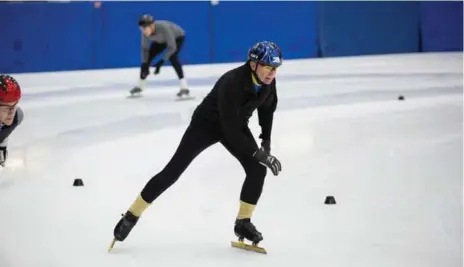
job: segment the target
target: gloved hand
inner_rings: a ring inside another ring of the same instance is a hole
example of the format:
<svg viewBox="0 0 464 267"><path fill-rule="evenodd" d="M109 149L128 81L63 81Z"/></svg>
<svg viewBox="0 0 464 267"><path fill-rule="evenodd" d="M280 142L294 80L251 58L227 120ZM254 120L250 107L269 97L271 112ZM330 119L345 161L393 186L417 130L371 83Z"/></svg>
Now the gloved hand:
<svg viewBox="0 0 464 267"><path fill-rule="evenodd" d="M146 78L149 74L149 64L145 62L141 64L140 79L145 80Z"/></svg>
<svg viewBox="0 0 464 267"><path fill-rule="evenodd" d="M275 176L277 176L282 169L280 161L275 157L266 152L263 148L258 149L253 155L253 157L257 159L260 163L267 167L272 171Z"/></svg>
<svg viewBox="0 0 464 267"><path fill-rule="evenodd" d="M162 59L161 59L154 65L155 69L154 74L157 75L160 71L161 66L164 64L164 60Z"/></svg>
<svg viewBox="0 0 464 267"><path fill-rule="evenodd" d="M271 146L270 142L271 144L270 140L262 140L261 145L261 146L266 153L270 154L271 152Z"/></svg>
<svg viewBox="0 0 464 267"><path fill-rule="evenodd" d="M0 166L4 167L8 156L8 152L7 147L0 147Z"/></svg>

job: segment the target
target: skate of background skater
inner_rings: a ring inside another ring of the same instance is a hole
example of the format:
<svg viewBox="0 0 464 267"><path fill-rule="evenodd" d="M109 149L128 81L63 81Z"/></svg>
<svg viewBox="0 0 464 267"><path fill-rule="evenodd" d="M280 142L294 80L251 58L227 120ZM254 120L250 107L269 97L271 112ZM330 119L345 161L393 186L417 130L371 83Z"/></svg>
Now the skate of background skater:
<svg viewBox="0 0 464 267"><path fill-rule="evenodd" d="M22 109L18 105L19 101L21 97L21 89L17 81L12 77L10 75L0 74L0 165L4 167L8 156L8 139L11 134L22 121L24 115Z"/></svg>
<svg viewBox="0 0 464 267"><path fill-rule="evenodd" d="M139 20L138 24L141 31L141 45L142 61L140 75L140 80L145 80L150 73L149 69L150 65L154 58L165 50L166 50L164 56L154 64L155 69L154 72L155 75L159 73L165 61L169 60L177 75L180 83L180 89L176 96L180 97L190 95L186 79L184 76L183 68L178 56L183 46L185 38L185 31L178 25L170 21L162 20L155 20L150 14L144 14ZM144 88L136 87L131 91L139 92Z"/></svg>
<svg viewBox="0 0 464 267"><path fill-rule="evenodd" d="M216 83L213 88L196 109L175 153L165 167L148 182L125 214L117 224L114 230L114 240L110 248L114 245L114 241L123 241L128 235L146 208L169 187L176 182L192 161L205 149L219 142L241 163L246 175L240 195L239 208L235 223L234 232L241 239L245 238L255 244L263 240L262 234L257 230L250 220L255 207L261 195L268 167L276 176L281 170L281 165L277 158L271 155L271 135L274 113L278 103L275 78L278 67L282 64L282 55L278 46L271 42L259 42L249 49L246 63L223 74ZM256 108L258 112L259 123L261 127L261 147L258 146L248 126L249 119Z"/></svg>

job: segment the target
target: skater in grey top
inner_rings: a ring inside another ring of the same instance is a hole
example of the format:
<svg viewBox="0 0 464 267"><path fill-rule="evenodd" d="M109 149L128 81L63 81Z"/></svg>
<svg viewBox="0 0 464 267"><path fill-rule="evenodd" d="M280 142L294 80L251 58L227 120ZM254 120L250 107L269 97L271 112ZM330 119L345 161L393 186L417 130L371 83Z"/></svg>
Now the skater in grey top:
<svg viewBox="0 0 464 267"><path fill-rule="evenodd" d="M11 75L0 74L0 166L4 166L7 159L8 153L7 147L8 143L8 139L11 134L22 121L24 116L22 109L18 107L18 103L21 97L21 89L19 85L15 79Z"/></svg>
<svg viewBox="0 0 464 267"><path fill-rule="evenodd" d="M155 57L165 50L166 50L165 54L159 61L154 64L155 69L154 74L158 74L165 61L169 60L176 72L180 82L180 92L176 95L180 97L189 95L189 91L186 80L184 76L182 65L179 60L178 55L183 45L185 37L185 31L178 25L172 22L164 20L155 21L151 15L145 14L139 20L138 24L141 31L141 62L142 60L140 78L143 82L149 74L149 68L151 63ZM135 87L131 92L132 93L140 92L143 89Z"/></svg>

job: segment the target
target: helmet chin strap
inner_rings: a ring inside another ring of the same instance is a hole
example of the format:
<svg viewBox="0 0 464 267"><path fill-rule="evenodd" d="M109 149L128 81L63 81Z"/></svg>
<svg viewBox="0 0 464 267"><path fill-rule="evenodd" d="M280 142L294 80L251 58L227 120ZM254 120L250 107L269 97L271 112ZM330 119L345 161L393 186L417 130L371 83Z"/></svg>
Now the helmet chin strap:
<svg viewBox="0 0 464 267"><path fill-rule="evenodd" d="M256 66L255 64L255 69L253 70L252 68L252 74L256 81L257 81L258 85L262 86L264 84L259 78L256 72L258 65L257 61L256 63L255 61ZM251 69L251 66L250 67Z"/></svg>

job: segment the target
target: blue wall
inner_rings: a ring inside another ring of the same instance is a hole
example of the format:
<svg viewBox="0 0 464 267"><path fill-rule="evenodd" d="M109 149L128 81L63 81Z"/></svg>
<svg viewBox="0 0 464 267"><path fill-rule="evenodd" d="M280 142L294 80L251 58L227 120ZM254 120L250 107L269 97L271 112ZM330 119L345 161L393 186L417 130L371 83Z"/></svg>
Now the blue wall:
<svg viewBox="0 0 464 267"><path fill-rule="evenodd" d="M412 52L417 52L419 48L418 36L419 30L419 2L328 2L320 2L318 10L320 43L322 56L326 57L337 56L344 56Z"/></svg>
<svg viewBox="0 0 464 267"><path fill-rule="evenodd" d="M258 1L252 2L222 2L213 8L213 29L212 33L214 50L213 61L218 62L243 61L245 59L247 51L253 43L263 40L271 40L276 42L285 53L285 58L292 59L306 57L315 57L317 52L316 35L316 6L317 2L299 1L301 2L262 2Z"/></svg>
<svg viewBox="0 0 464 267"><path fill-rule="evenodd" d="M423 51L452 51L463 50L463 2L425 2L421 4L420 11L421 22L422 48Z"/></svg>
<svg viewBox="0 0 464 267"><path fill-rule="evenodd" d="M140 66L140 33L137 27L137 19L141 13L153 13L155 18L171 20L181 25L187 33L181 60L187 64L245 61L247 49L255 42L264 39L276 41L282 47L285 59L321 57L428 51L451 51L462 50L462 2L317 2L311 1L221 2L214 7L207 1L190 2L186 1L155 2L104 2L100 8L95 8L92 2L55 3L35 2L22 3L0 2L0 72L12 73L130 67Z"/></svg>
<svg viewBox="0 0 464 267"><path fill-rule="evenodd" d="M30 72L89 68L92 64L92 56L96 50L92 41L94 35L92 10L87 3L64 4L22 3L8 3L2 2L0 6L0 72L12 73L25 71Z"/></svg>

